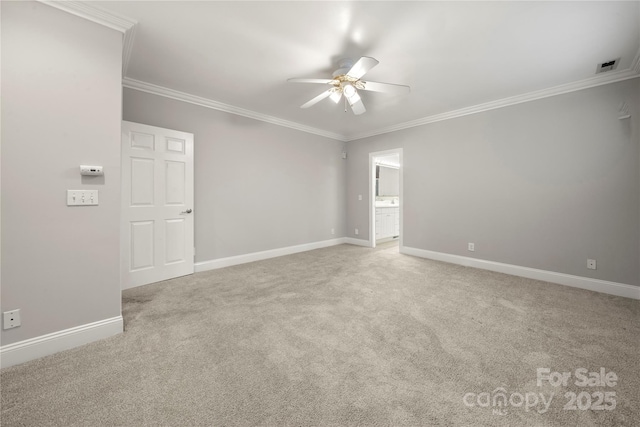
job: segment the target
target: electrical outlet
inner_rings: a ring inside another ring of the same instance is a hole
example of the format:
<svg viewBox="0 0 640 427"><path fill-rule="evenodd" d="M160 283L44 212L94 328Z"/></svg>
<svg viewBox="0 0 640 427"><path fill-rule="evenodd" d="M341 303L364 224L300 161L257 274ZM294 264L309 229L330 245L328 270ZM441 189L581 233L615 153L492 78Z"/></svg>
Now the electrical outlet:
<svg viewBox="0 0 640 427"><path fill-rule="evenodd" d="M331 234L334 235L335 235L335 230L333 227L331 230Z"/></svg>
<svg viewBox="0 0 640 427"><path fill-rule="evenodd" d="M596 270L596 260L592 259L588 259L587 262L587 268L589 269Z"/></svg>
<svg viewBox="0 0 640 427"><path fill-rule="evenodd" d="M358 195L358 200L361 201L363 200L362 195Z"/></svg>
<svg viewBox="0 0 640 427"><path fill-rule="evenodd" d="M9 329L17 327L21 325L20 313L20 309L8 311L3 313L3 329Z"/></svg>
<svg viewBox="0 0 640 427"><path fill-rule="evenodd" d="M355 229L355 235L358 235L359 234L359 230L356 228Z"/></svg>
<svg viewBox="0 0 640 427"><path fill-rule="evenodd" d="M468 243L468 251L475 251L475 247L474 243Z"/></svg>

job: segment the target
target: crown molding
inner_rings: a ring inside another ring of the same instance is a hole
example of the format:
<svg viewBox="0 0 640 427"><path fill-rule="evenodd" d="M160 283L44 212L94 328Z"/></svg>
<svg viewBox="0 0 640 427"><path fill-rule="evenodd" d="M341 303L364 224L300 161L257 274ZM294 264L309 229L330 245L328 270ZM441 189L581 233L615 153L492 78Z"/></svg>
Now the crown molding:
<svg viewBox="0 0 640 427"><path fill-rule="evenodd" d="M342 135L312 127L249 110L190 94L171 89L157 85L125 77L123 80L123 87L169 98L212 109L234 114L253 119L321 136L340 141L346 141Z"/></svg>
<svg viewBox="0 0 640 427"><path fill-rule="evenodd" d="M285 127L290 128L340 141L347 142L415 127L465 116L537 100L608 84L640 77L640 72L634 70L639 67L640 52L633 64L633 68L602 74L580 81L506 98L427 117L351 136L347 136L312 127L226 104L220 102L130 78L123 78L123 86L129 88L197 105L246 117Z"/></svg>
<svg viewBox="0 0 640 427"><path fill-rule="evenodd" d="M127 17L115 14L97 6L80 1L74 1L38 0L40 2L58 9L83 18L123 33L125 33L137 24L137 21Z"/></svg>
<svg viewBox="0 0 640 427"><path fill-rule="evenodd" d="M123 33L123 75L126 75L131 55L135 33L135 29L137 25L137 21L131 18L119 15L105 9L80 1L63 1L39 0L39 2L50 6L98 24L117 31Z"/></svg>
<svg viewBox="0 0 640 427"><path fill-rule="evenodd" d="M347 142L406 129L455 118L510 106L555 96L599 86L640 77L640 71L635 71L640 67L637 55L633 68L602 74L583 80L527 93L520 95L480 104L440 114L438 114L372 131L358 134L346 137Z"/></svg>
<svg viewBox="0 0 640 427"><path fill-rule="evenodd" d="M128 70L131 57L133 49L133 45L137 26L137 24L133 24L124 34L123 41L122 66L122 75L126 76Z"/></svg>

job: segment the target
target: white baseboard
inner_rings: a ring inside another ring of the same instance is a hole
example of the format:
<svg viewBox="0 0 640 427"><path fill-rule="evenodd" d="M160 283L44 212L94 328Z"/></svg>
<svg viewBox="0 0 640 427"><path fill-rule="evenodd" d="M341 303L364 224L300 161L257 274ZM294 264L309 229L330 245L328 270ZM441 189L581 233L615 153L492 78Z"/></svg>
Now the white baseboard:
<svg viewBox="0 0 640 427"><path fill-rule="evenodd" d="M368 247L371 247L371 244L369 240L358 239L352 238L345 238L345 243L353 245Z"/></svg>
<svg viewBox="0 0 640 427"><path fill-rule="evenodd" d="M3 368L23 363L35 359L86 344L118 334L123 332L123 320L122 316L115 317L48 334L0 347L0 366Z"/></svg>
<svg viewBox="0 0 640 427"><path fill-rule="evenodd" d="M222 268L246 263L268 259L292 254L343 244L345 243L345 238L337 238L328 240L299 245L246 254L207 261L199 262L195 264L195 272L199 272Z"/></svg>
<svg viewBox="0 0 640 427"><path fill-rule="evenodd" d="M588 290L613 295L636 299L640 299L640 287L631 285L572 275L502 263L420 249L403 246L400 249L400 253L435 260L502 273L559 284Z"/></svg>

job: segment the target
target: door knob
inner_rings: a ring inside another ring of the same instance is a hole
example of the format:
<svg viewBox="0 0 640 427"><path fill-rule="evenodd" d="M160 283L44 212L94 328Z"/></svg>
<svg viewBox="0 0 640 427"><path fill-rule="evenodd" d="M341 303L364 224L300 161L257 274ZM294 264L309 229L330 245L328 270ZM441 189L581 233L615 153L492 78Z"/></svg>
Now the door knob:
<svg viewBox="0 0 640 427"><path fill-rule="evenodd" d="M192 213L192 209L188 209L185 211L181 212L181 214L188 214Z"/></svg>

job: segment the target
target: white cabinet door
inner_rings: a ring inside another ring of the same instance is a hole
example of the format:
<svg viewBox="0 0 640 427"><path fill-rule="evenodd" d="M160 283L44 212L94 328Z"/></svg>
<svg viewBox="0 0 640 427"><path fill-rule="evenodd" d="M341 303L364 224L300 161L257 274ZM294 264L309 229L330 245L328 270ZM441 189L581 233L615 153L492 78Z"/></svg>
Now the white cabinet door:
<svg viewBox="0 0 640 427"><path fill-rule="evenodd" d="M393 235L394 237L399 236L400 232L400 220L399 207L395 207L397 208L393 208L394 213L393 218L394 218L393 227Z"/></svg>
<svg viewBox="0 0 640 427"><path fill-rule="evenodd" d="M382 214L379 209L376 209L376 216L375 231L376 239L380 239L383 231L382 228Z"/></svg>
<svg viewBox="0 0 640 427"><path fill-rule="evenodd" d="M400 221L399 214L399 207L383 207L379 208L376 208L376 223L375 225L376 231L375 235L377 240L386 238L399 236L400 232L399 221Z"/></svg>
<svg viewBox="0 0 640 427"><path fill-rule="evenodd" d="M123 121L122 126L122 207L121 232L121 287L124 289L194 273L194 220L193 211L194 201L193 138L192 134Z"/></svg>
<svg viewBox="0 0 640 427"><path fill-rule="evenodd" d="M386 229L386 237L393 237L394 221L393 209L391 207L390 209L386 209L387 211L385 215L385 219L386 223L385 225Z"/></svg>
<svg viewBox="0 0 640 427"><path fill-rule="evenodd" d="M381 239L393 236L394 225L393 210L395 208L388 208L376 208L376 239Z"/></svg>

